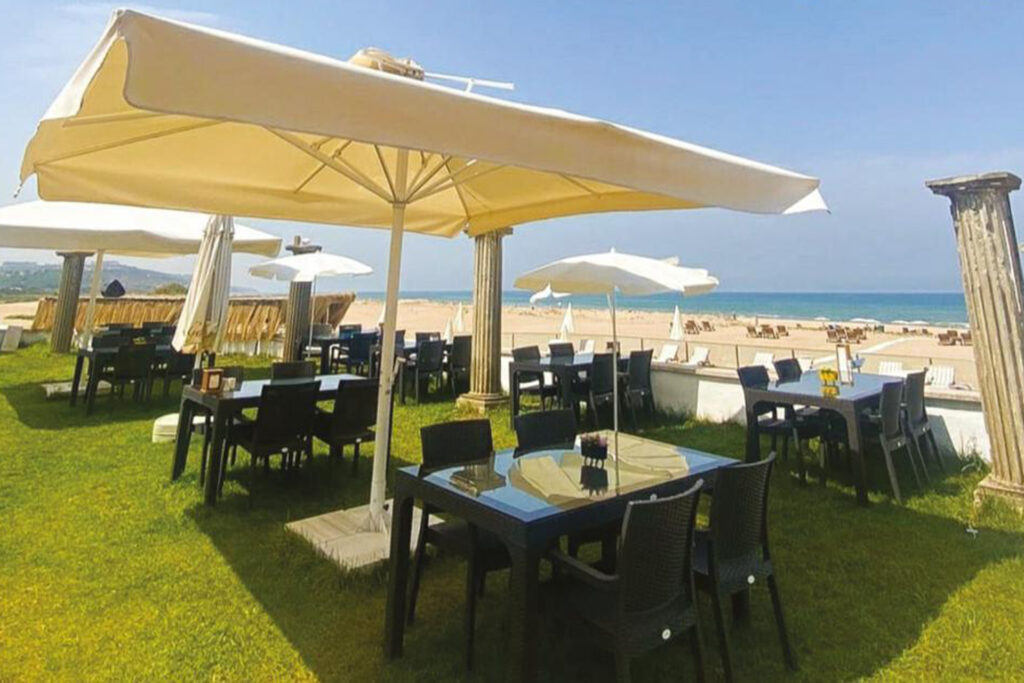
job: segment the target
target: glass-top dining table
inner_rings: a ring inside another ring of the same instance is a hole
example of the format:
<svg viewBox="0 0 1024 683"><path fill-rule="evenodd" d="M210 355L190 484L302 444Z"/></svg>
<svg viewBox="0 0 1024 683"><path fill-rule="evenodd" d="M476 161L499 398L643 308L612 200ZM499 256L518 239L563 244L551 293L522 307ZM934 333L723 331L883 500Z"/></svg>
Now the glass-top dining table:
<svg viewBox="0 0 1024 683"><path fill-rule="evenodd" d="M501 451L489 459L428 472L416 465L396 471L392 509L390 564L385 643L388 658L402 656L412 523L413 501L420 500L468 522L476 529L489 531L504 541L511 559L510 596L511 631L509 661L518 680L535 680L537 672L536 641L540 559L547 548L563 535L604 526L622 518L628 501L680 493L702 478L709 489L719 468L737 462L728 458L620 433L617 458L614 454L614 441L610 432L602 432L610 444L607 460L585 458L578 444L517 455L514 450Z"/></svg>

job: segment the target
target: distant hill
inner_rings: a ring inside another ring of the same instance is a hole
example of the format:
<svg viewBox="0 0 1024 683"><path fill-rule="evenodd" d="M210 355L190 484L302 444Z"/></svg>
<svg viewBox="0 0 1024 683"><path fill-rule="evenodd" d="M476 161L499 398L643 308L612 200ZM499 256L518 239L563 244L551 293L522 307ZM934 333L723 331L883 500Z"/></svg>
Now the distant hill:
<svg viewBox="0 0 1024 683"><path fill-rule="evenodd" d="M58 286L61 268L59 264L41 264L29 262L9 261L0 264L0 295L6 298L17 295L39 295L55 293ZM103 267L102 278L104 285L115 279L119 280L129 293L149 293L158 286L170 283L188 285L191 276L166 273L130 266L114 261L106 261ZM87 264L83 278L83 292L87 291L92 275L92 268Z"/></svg>

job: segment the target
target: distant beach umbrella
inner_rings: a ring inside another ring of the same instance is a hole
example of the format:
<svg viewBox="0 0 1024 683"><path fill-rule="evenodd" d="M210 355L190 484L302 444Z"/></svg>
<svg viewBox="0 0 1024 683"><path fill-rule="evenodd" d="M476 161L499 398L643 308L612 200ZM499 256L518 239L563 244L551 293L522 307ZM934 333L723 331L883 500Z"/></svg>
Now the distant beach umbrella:
<svg viewBox="0 0 1024 683"><path fill-rule="evenodd" d="M453 340L453 327L452 320L450 317L446 322L446 323L442 337L446 343L451 343Z"/></svg>
<svg viewBox="0 0 1024 683"><path fill-rule="evenodd" d="M858 318L853 318L849 321L852 323L867 325L879 325L883 323L879 322L881 321L871 318L856 317Z"/></svg>
<svg viewBox="0 0 1024 683"><path fill-rule="evenodd" d="M458 304L453 324L453 331L460 334L465 332L464 313L464 307L461 301Z"/></svg>
<svg viewBox="0 0 1024 683"><path fill-rule="evenodd" d="M606 294L611 315L613 367L618 367L618 345L615 302L617 293L629 295L649 295L672 292L688 295L702 294L713 290L720 283L707 270L681 267L674 262L620 253L613 251L566 258L540 267L522 275L514 281L517 288L535 291L548 284L555 290L576 294ZM613 384L614 442L616 477L618 483L619 390L617 380ZM571 316L571 303L565 317Z"/></svg>
<svg viewBox="0 0 1024 683"><path fill-rule="evenodd" d="M531 295L529 301L532 305L547 298L560 299L569 296L569 293L559 292L554 292L548 283L544 288Z"/></svg>
<svg viewBox="0 0 1024 683"><path fill-rule="evenodd" d="M827 317L823 316L819 316L814 318L815 321L824 322L828 322L831 320Z"/></svg>
<svg viewBox="0 0 1024 683"><path fill-rule="evenodd" d="M683 339L683 326L680 311L678 306L675 306L674 312L670 327L669 337L671 340L678 341Z"/></svg>
<svg viewBox="0 0 1024 683"><path fill-rule="evenodd" d="M377 326L380 327L384 326L386 308L386 304L382 306L381 311L378 318L377 322Z"/></svg>
<svg viewBox="0 0 1024 683"><path fill-rule="evenodd" d="M571 302L569 303L563 316L560 330L560 334L567 340L569 335L575 333L575 325Z"/></svg>

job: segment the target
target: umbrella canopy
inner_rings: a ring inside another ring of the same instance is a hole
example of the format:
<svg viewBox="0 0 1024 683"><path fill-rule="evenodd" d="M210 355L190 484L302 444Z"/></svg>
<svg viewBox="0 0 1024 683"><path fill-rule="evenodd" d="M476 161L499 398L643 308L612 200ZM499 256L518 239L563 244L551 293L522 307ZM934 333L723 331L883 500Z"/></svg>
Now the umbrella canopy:
<svg viewBox="0 0 1024 683"><path fill-rule="evenodd" d="M47 110L24 154L21 181L35 173L40 196L49 199L99 201L391 229L376 433L388 434L402 237L405 230L453 237L463 231L473 236L529 221L590 212L718 207L761 213L792 213L825 208L815 178L657 135L561 111L513 103L444 87L249 38L118 9L96 46ZM375 525L383 518L388 438L376 439L370 510ZM207 500L215 499L215 489L207 488Z"/></svg>
<svg viewBox="0 0 1024 683"><path fill-rule="evenodd" d="M575 333L575 329L574 318L572 310L572 305L570 302L566 308L561 325L560 331L567 339L569 335Z"/></svg>
<svg viewBox="0 0 1024 683"><path fill-rule="evenodd" d="M103 251L109 254L151 258L166 258L197 253L210 216L200 213L109 204L37 200L0 207L0 247L74 251ZM274 257L280 252L282 238L242 225L235 224L234 251Z"/></svg>
<svg viewBox="0 0 1024 683"><path fill-rule="evenodd" d="M559 299L569 296L569 293L561 292L553 292L549 282L543 289L536 292L528 299L531 305L548 298Z"/></svg>
<svg viewBox="0 0 1024 683"><path fill-rule="evenodd" d="M674 341L683 340L683 326L680 311L678 305L675 307L673 316L670 327L669 338Z"/></svg>
<svg viewBox="0 0 1024 683"><path fill-rule="evenodd" d="M177 323L171 346L185 353L217 352L224 334L229 302L232 247L233 219L228 216L212 216L208 221L193 272L191 283Z"/></svg>
<svg viewBox="0 0 1024 683"><path fill-rule="evenodd" d="M464 311L463 303L459 301L453 323L453 331L460 334L465 332Z"/></svg>
<svg viewBox="0 0 1024 683"><path fill-rule="evenodd" d="M275 280L308 282L320 276L366 275L373 272L371 267L363 263L347 257L320 252L315 252L288 256L254 265L249 268L250 275Z"/></svg>

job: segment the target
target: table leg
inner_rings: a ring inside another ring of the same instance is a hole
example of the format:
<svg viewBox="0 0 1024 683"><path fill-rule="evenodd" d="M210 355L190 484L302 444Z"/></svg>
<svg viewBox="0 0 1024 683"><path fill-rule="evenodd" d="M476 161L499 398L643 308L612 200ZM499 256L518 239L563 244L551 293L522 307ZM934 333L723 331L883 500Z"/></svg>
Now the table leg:
<svg viewBox="0 0 1024 683"><path fill-rule="evenodd" d="M413 498L401 494L397 491L393 500L390 545L390 563L385 623L385 657L390 660L402 656L406 611L407 581L409 566L409 551L412 527Z"/></svg>
<svg viewBox="0 0 1024 683"><path fill-rule="evenodd" d="M214 412L212 421L213 429L205 481L204 502L208 505L216 505L220 484L224 444L226 429L226 414L219 406Z"/></svg>
<svg viewBox="0 0 1024 683"><path fill-rule="evenodd" d="M539 593L539 573L540 552L533 548L526 548L510 545L508 549L511 557L510 596L511 637L509 645L510 651L509 661L517 672L519 681L534 681L537 677L538 660L537 653L537 632Z"/></svg>
<svg viewBox="0 0 1024 683"><path fill-rule="evenodd" d="M848 444L851 458L855 469L855 478L856 498L858 505L867 507L869 503L867 491L868 485L867 463L863 450L860 425L858 417L859 411L854 408L842 413L847 425Z"/></svg>
<svg viewBox="0 0 1024 683"><path fill-rule="evenodd" d="M760 439L757 414L748 406L746 413L746 462L756 462L760 460Z"/></svg>
<svg viewBox="0 0 1024 683"><path fill-rule="evenodd" d="M78 387L81 379L85 357L84 355L78 354L76 360L70 396L70 406L74 407L76 404L78 393Z"/></svg>
<svg viewBox="0 0 1024 683"><path fill-rule="evenodd" d="M520 409L519 371L510 369L510 383L511 399L510 422L510 428L514 429L515 425L515 418L518 414Z"/></svg>
<svg viewBox="0 0 1024 683"><path fill-rule="evenodd" d="M90 357L88 367L86 393L85 397L86 405L86 414L90 415L95 402L96 394L98 390L99 374L100 361L94 357ZM113 392L113 384L110 391Z"/></svg>
<svg viewBox="0 0 1024 683"><path fill-rule="evenodd" d="M194 410L192 402L183 396L180 406L171 476L172 481L177 480L185 470L190 443Z"/></svg>
<svg viewBox="0 0 1024 683"><path fill-rule="evenodd" d="M328 374L330 369L330 351L331 345L328 343L321 344L320 359L320 374Z"/></svg>

